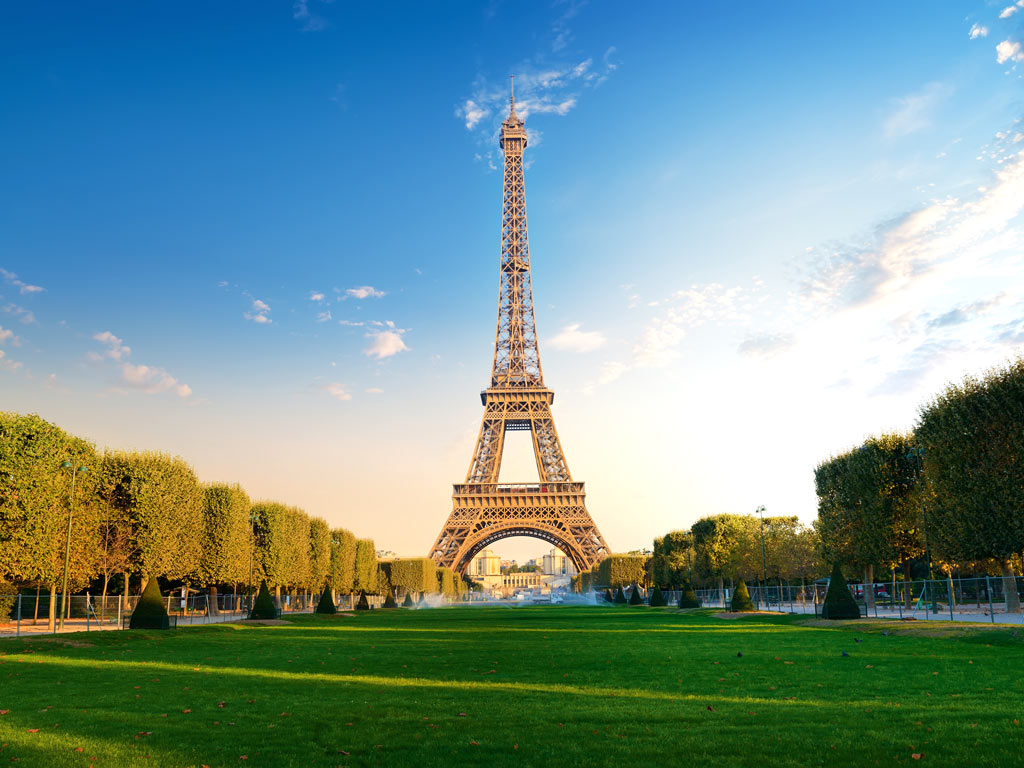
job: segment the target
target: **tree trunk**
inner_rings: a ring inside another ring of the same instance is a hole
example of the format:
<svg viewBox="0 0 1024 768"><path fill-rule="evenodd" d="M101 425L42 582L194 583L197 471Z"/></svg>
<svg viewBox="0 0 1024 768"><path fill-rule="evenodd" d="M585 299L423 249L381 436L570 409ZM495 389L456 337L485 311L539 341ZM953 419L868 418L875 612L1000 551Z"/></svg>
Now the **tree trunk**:
<svg viewBox="0 0 1024 768"><path fill-rule="evenodd" d="M866 607L868 611L873 610L875 601L874 578L874 571L873 564L864 565L864 591Z"/></svg>
<svg viewBox="0 0 1024 768"><path fill-rule="evenodd" d="M55 629L56 615L56 605L57 589L56 585L51 585L50 590L50 594L48 614L48 624L47 628L49 632L53 632Z"/></svg>
<svg viewBox="0 0 1024 768"><path fill-rule="evenodd" d="M1021 609L1021 605L1020 598L1018 594L1015 575L1013 567L1009 560L1003 560L1000 564L1006 608L1007 613L1020 613Z"/></svg>
<svg viewBox="0 0 1024 768"><path fill-rule="evenodd" d="M913 605L912 591L910 587L910 578L909 567L910 563L909 559L904 559L901 567L904 577L904 592L905 608L912 611Z"/></svg>
<svg viewBox="0 0 1024 768"><path fill-rule="evenodd" d="M282 610L283 608L281 600L281 589L280 585L275 585L275 603L278 610Z"/></svg>
<svg viewBox="0 0 1024 768"><path fill-rule="evenodd" d="M35 601L35 605L33 621L33 626L37 625L38 621L38 614L39 604L41 589L41 584L37 582L37 592Z"/></svg>
<svg viewBox="0 0 1024 768"><path fill-rule="evenodd" d="M210 616L214 616L219 615L218 596L217 588L214 584L209 587L208 604L208 612Z"/></svg>
<svg viewBox="0 0 1024 768"><path fill-rule="evenodd" d="M718 590L722 598L724 607L728 608L727 602L725 596L724 579L720 576L718 580Z"/></svg>
<svg viewBox="0 0 1024 768"><path fill-rule="evenodd" d="M954 589L954 585L951 574L949 572L947 575L947 579L949 595L949 603L951 610L956 608L957 601Z"/></svg>

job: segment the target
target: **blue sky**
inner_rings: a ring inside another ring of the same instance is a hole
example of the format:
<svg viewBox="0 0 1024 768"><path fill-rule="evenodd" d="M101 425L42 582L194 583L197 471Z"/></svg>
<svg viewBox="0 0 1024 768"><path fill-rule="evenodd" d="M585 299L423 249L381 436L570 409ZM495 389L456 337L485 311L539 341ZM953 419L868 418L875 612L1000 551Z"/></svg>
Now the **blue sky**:
<svg viewBox="0 0 1024 768"><path fill-rule="evenodd" d="M1002 362L1024 342L1024 280L1022 276L1024 5L1000 3L534 3L356 4L306 2L13 5L0 10L0 269L0 408L40 414L105 446L161 449L187 457L204 480L239 480L253 495L292 502L406 555L427 550L448 513L450 485L464 476L481 414L476 392L486 383L493 346L501 183L497 133L511 73L529 133L527 199L541 352L548 384L557 392L555 416L574 476L587 482L591 512L614 549L626 551L710 512L768 510L814 518L813 464L875 432L912 427L917 407L948 381ZM533 463L513 440L505 464L507 479L522 479ZM510 542L512 555L536 555L546 545Z"/></svg>

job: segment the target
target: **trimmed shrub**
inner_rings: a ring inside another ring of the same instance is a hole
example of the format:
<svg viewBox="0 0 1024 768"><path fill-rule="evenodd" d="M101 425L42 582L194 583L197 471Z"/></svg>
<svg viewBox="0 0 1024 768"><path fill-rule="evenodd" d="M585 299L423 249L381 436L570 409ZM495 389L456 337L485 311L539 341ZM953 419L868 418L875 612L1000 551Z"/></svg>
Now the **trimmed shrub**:
<svg viewBox="0 0 1024 768"><path fill-rule="evenodd" d="M337 608L331 594L330 589L325 587L316 606L315 613L322 614L337 614Z"/></svg>
<svg viewBox="0 0 1024 768"><path fill-rule="evenodd" d="M408 608L415 607L415 602L413 601L411 592L407 592L404 600L401 607Z"/></svg>
<svg viewBox="0 0 1024 768"><path fill-rule="evenodd" d="M280 617L280 612L275 603L269 591L265 578L261 582L259 591L255 602L248 618L251 619L275 619Z"/></svg>
<svg viewBox="0 0 1024 768"><path fill-rule="evenodd" d="M159 588L157 579L153 576L148 582L131 616L129 629L169 629L169 619Z"/></svg>
<svg viewBox="0 0 1024 768"><path fill-rule="evenodd" d="M621 587L620 586L615 594L614 601L615 604L626 604L627 600Z"/></svg>
<svg viewBox="0 0 1024 768"><path fill-rule="evenodd" d="M422 607L427 607L427 603L425 599L425 593L421 593L419 598L415 606L419 608Z"/></svg>
<svg viewBox="0 0 1024 768"><path fill-rule="evenodd" d="M387 597L383 605L384 608L397 608L397 602L396 602L393 590L389 590Z"/></svg>
<svg viewBox="0 0 1024 768"><path fill-rule="evenodd" d="M821 615L823 619L837 620L842 619L861 619L860 609L851 593L838 563L835 563L833 569L825 597Z"/></svg>
<svg viewBox="0 0 1024 768"><path fill-rule="evenodd" d="M678 608L700 608L701 606L700 602L696 596L691 584L687 583L682 592L678 604Z"/></svg>
<svg viewBox="0 0 1024 768"><path fill-rule="evenodd" d="M647 562L650 558L645 556L616 554L612 554L603 559L598 566L598 582L613 587L622 587L637 583L645 579L647 572Z"/></svg>
<svg viewBox="0 0 1024 768"><path fill-rule="evenodd" d="M742 578L738 583L731 601L730 611L735 612L754 612L755 608L751 600L748 589Z"/></svg>
<svg viewBox="0 0 1024 768"><path fill-rule="evenodd" d="M649 604L652 606L657 607L666 606L667 602L659 586L655 585L651 593Z"/></svg>
<svg viewBox="0 0 1024 768"><path fill-rule="evenodd" d="M610 589L606 589L604 595L604 600L609 603L614 603L614 598L613 594Z"/></svg>
<svg viewBox="0 0 1024 768"><path fill-rule="evenodd" d="M356 610L370 610L370 607L367 598L365 590L361 590L359 599L356 605Z"/></svg>
<svg viewBox="0 0 1024 768"><path fill-rule="evenodd" d="M634 584L632 590L629 600L629 605L633 606L640 605L644 605L644 600L638 585Z"/></svg>

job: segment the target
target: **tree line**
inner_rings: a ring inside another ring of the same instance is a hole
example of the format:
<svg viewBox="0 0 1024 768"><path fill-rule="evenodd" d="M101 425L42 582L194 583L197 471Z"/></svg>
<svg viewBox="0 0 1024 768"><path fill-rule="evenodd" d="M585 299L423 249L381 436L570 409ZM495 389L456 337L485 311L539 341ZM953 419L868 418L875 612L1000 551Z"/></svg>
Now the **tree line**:
<svg viewBox="0 0 1024 768"><path fill-rule="evenodd" d="M944 391L920 407L914 430L871 437L859 446L824 460L815 470L818 511L817 526L825 559L862 570L865 582L873 582L875 570L901 570L909 580L911 563L922 558L944 572L999 573L1003 579L1008 611L1020 611L1015 574L1024 547L1024 357L1005 366L948 386Z"/></svg>
<svg viewBox="0 0 1024 768"><path fill-rule="evenodd" d="M139 593L151 577L207 589L214 599L220 586L236 590L265 578L280 602L282 592L318 592L327 585L335 594L378 593L381 582L375 545L298 508L274 501L253 501L238 484L202 483L184 459L152 451L97 451L94 445L36 416L0 412L0 581L45 589L50 593L49 616L53 622L57 593L63 579L70 505L73 501L69 563L69 593L92 587L104 597L115 580L127 595L134 576ZM217 599L210 600L211 610L216 610Z"/></svg>

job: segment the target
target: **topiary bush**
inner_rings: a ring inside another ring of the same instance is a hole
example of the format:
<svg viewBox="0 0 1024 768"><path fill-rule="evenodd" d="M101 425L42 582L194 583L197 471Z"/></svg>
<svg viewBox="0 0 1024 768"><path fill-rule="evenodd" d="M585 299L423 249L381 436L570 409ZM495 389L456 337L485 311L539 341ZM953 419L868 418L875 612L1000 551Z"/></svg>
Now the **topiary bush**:
<svg viewBox="0 0 1024 768"><path fill-rule="evenodd" d="M614 603L614 597L610 589L606 589L604 595L604 600L609 603Z"/></svg>
<svg viewBox="0 0 1024 768"><path fill-rule="evenodd" d="M316 606L315 613L322 614L337 614L337 608L329 589L325 587Z"/></svg>
<svg viewBox="0 0 1024 768"><path fill-rule="evenodd" d="M421 593L419 598L415 606L419 608L427 607L427 603L425 599L425 593Z"/></svg>
<svg viewBox="0 0 1024 768"><path fill-rule="evenodd" d="M370 608L365 591L361 589L359 599L355 607L357 611L358 610L370 610Z"/></svg>
<svg viewBox="0 0 1024 768"><path fill-rule="evenodd" d="M129 629L169 629L169 618L159 589L158 580L154 577L149 579L130 618Z"/></svg>
<svg viewBox="0 0 1024 768"><path fill-rule="evenodd" d="M626 604L627 600L621 587L620 586L615 594L614 601L615 604Z"/></svg>
<svg viewBox="0 0 1024 768"><path fill-rule="evenodd" d="M396 602L393 590L389 589L387 597L383 605L384 608L397 608L397 602Z"/></svg>
<svg viewBox="0 0 1024 768"><path fill-rule="evenodd" d="M411 593L407 592L404 600L401 607L410 608L415 607L415 602L413 601Z"/></svg>
<svg viewBox="0 0 1024 768"><path fill-rule="evenodd" d="M861 619L860 609L849 589L838 563L834 565L822 609L821 617L825 619L837 620L842 619Z"/></svg>
<svg viewBox="0 0 1024 768"><path fill-rule="evenodd" d="M659 607L666 606L667 602L659 586L655 585L650 596L649 604L654 607Z"/></svg>
<svg viewBox="0 0 1024 768"><path fill-rule="evenodd" d="M744 581L740 580L737 585L731 603L730 610L733 612L754 612L755 608L751 600L748 589Z"/></svg>
<svg viewBox="0 0 1024 768"><path fill-rule="evenodd" d="M694 591L691 584L687 583L682 592L677 606L684 609L693 608L700 608L701 604Z"/></svg>
<svg viewBox="0 0 1024 768"><path fill-rule="evenodd" d="M259 591L254 604L249 615L248 619L275 619L280 617L280 612L276 605L269 591L265 578L261 583Z"/></svg>
<svg viewBox="0 0 1024 768"><path fill-rule="evenodd" d="M633 606L640 605L644 605L644 600L638 585L634 584L629 601L629 605Z"/></svg>

